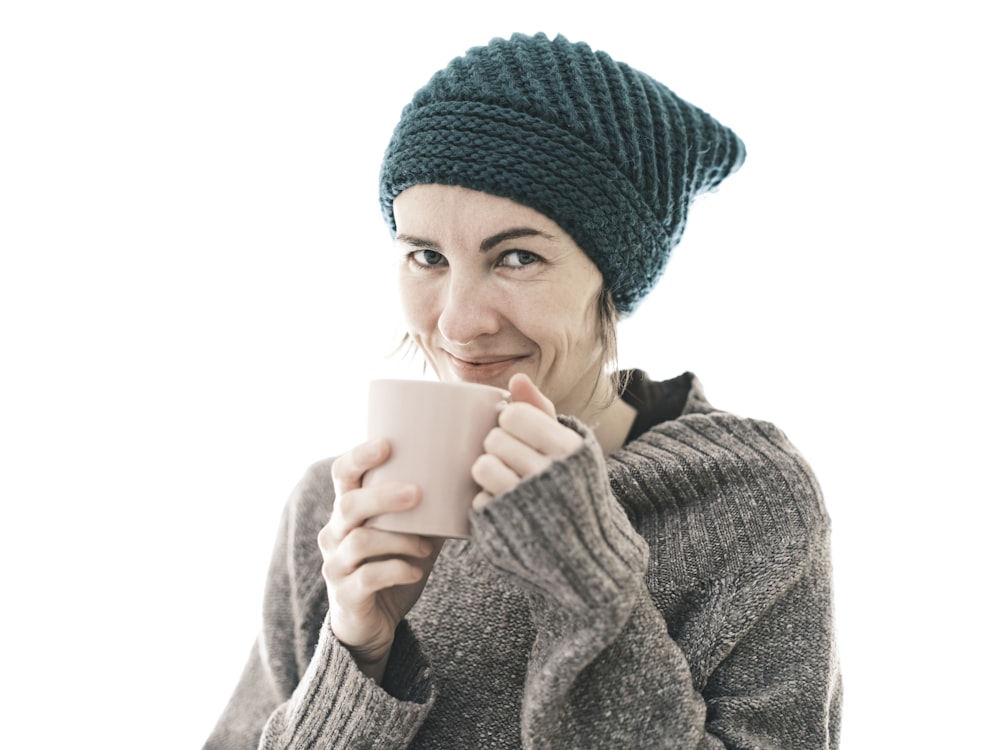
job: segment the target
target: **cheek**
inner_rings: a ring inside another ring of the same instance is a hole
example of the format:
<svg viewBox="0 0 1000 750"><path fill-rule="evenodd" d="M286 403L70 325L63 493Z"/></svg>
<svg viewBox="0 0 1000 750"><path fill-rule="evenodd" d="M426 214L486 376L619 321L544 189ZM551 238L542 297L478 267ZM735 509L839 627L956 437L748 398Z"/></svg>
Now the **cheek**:
<svg viewBox="0 0 1000 750"><path fill-rule="evenodd" d="M581 296L565 308L573 312L562 318L562 331L561 344L565 357L574 363L573 367L587 370L603 356L604 347L600 335L595 304Z"/></svg>
<svg viewBox="0 0 1000 750"><path fill-rule="evenodd" d="M555 303L556 313L559 317L567 340L576 346L584 346L597 339L597 299L600 289L595 289L592 284L582 282L573 288L574 292L564 295Z"/></svg>
<svg viewBox="0 0 1000 750"><path fill-rule="evenodd" d="M434 295L428 284L415 283L413 279L401 278L398 287L400 306L407 327L412 333L420 334L432 329L436 326L436 319Z"/></svg>
<svg viewBox="0 0 1000 750"><path fill-rule="evenodd" d="M578 293L562 294L560 290L553 290L542 299L536 300L534 305L523 306L518 309L516 319L511 314L512 322L524 335L533 340L554 360L589 360L594 350L600 347L597 333L594 306L585 295Z"/></svg>

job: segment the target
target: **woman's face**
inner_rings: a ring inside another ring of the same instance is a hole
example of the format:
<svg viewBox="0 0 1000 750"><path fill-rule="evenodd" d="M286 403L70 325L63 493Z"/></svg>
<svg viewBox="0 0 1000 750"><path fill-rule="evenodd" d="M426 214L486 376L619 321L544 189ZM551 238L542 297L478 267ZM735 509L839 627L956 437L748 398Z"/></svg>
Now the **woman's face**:
<svg viewBox="0 0 1000 750"><path fill-rule="evenodd" d="M483 383L505 388L513 373L526 373L553 402L560 413L582 415L591 400L605 394L594 386L601 380L604 358L597 317L597 300L603 281L598 268L558 225L535 210L503 198L459 187L438 185L417 185L402 192L393 203L397 229L396 246L400 255L399 278L402 306L409 332L441 380Z"/></svg>

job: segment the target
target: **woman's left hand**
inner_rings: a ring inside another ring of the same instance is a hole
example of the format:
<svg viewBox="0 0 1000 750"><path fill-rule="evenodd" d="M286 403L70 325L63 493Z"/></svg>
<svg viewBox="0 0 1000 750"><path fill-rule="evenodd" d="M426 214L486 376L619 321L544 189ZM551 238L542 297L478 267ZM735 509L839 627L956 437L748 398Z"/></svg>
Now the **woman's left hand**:
<svg viewBox="0 0 1000 750"><path fill-rule="evenodd" d="M501 411L498 427L493 428L484 441L484 454L477 459L472 468L472 477L482 489L474 499L473 506L478 509L486 505L496 496L513 488L524 479L543 470L556 460L572 453L583 441L582 436L558 422L554 405L537 387L527 375L517 374L511 378L508 388L511 394L511 402Z"/></svg>

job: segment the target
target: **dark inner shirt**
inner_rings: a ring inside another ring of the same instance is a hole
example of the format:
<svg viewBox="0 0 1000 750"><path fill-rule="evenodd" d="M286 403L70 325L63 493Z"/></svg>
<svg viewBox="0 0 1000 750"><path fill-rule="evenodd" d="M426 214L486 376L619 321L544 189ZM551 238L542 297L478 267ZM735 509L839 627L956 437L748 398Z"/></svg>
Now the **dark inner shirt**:
<svg viewBox="0 0 1000 750"><path fill-rule="evenodd" d="M636 409L637 413L625 443L635 439L657 424L674 419L680 416L687 401L693 378L692 373L685 373L666 381L651 381L642 370L629 370L621 373L625 382L622 397L625 402Z"/></svg>

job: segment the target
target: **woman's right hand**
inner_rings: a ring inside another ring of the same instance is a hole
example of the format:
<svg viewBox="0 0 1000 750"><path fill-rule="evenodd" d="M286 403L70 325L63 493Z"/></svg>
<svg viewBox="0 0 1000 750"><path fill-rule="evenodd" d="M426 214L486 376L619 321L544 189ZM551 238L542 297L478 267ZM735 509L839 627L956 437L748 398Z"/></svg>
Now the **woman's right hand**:
<svg viewBox="0 0 1000 750"><path fill-rule="evenodd" d="M380 683L397 626L419 597L443 542L416 535L379 530L364 525L369 518L385 513L405 510L419 503L419 489L414 485L389 480L366 488L360 485L365 472L384 462L390 453L388 441L377 440L360 445L337 459L332 468L336 496L330 520L319 534L318 541L324 561L322 570L328 593L331 629L336 638L348 649L363 672Z"/></svg>

